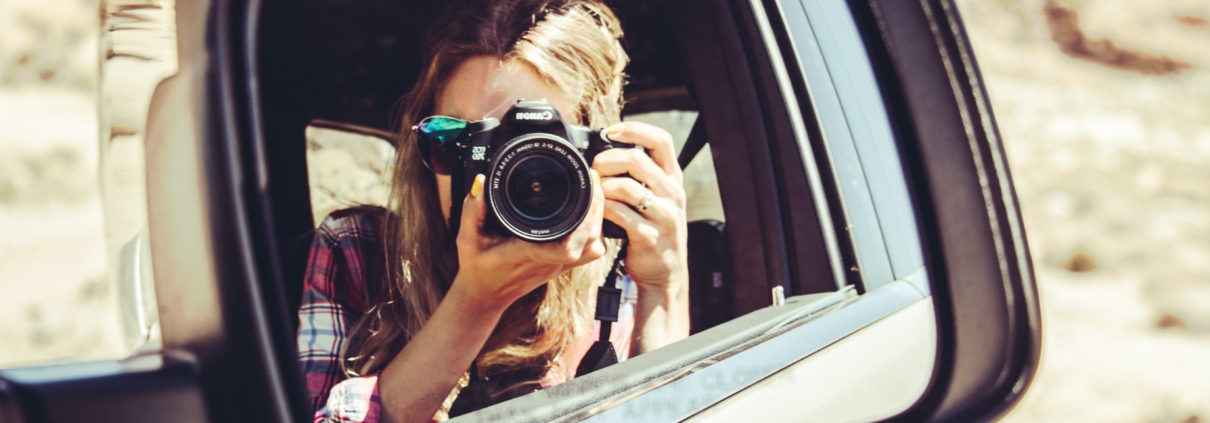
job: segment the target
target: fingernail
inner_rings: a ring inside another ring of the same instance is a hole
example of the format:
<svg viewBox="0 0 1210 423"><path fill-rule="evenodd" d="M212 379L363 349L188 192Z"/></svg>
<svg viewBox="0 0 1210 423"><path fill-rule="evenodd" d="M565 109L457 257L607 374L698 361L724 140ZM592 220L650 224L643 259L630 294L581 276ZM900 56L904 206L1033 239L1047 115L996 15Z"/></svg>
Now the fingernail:
<svg viewBox="0 0 1210 423"><path fill-rule="evenodd" d="M590 169L590 175L592 179L593 184L596 186L600 186L601 184L601 180L598 172L594 169Z"/></svg>
<svg viewBox="0 0 1210 423"><path fill-rule="evenodd" d="M482 191L485 176L479 173L475 178L470 191L470 195L475 198L479 197Z"/></svg>
<svg viewBox="0 0 1210 423"><path fill-rule="evenodd" d="M619 124L615 124L609 127L606 132L607 136L612 137L619 136L622 132L622 125L620 122Z"/></svg>

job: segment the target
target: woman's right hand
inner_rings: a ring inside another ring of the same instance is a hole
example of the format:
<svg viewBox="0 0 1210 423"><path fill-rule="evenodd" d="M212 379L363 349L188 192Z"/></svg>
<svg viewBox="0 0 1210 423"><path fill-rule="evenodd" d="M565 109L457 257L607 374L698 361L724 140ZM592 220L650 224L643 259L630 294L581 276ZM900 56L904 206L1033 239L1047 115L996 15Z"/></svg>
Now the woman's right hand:
<svg viewBox="0 0 1210 423"><path fill-rule="evenodd" d="M513 237L504 237L484 232L486 209L485 197L482 193L485 175L477 175L464 202L459 233L456 240L458 253L459 269L450 291L486 310L502 310L524 295L572 268L595 260L604 254L605 246L601 238L604 204L604 197L600 185L600 178L594 169L589 171L592 177L592 199L587 216L577 229L561 240L544 243L532 243Z"/></svg>

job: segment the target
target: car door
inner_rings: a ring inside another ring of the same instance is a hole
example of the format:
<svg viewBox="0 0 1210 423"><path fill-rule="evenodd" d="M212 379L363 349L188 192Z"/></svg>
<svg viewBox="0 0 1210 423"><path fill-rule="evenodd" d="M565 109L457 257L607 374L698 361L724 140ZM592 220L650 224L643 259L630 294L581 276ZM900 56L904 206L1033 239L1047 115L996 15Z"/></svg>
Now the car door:
<svg viewBox="0 0 1210 423"><path fill-rule="evenodd" d="M671 345L560 385L457 418L462 421L634 420L961 421L995 419L1020 398L1037 365L1039 328L1036 292L1011 180L990 109L955 6L949 0L671 0L639 4L662 8L687 71L690 93L700 110L698 136L708 144L726 211L733 319ZM148 108L146 138L148 230L163 346L123 360L0 370L0 417L13 422L120 421L308 421L297 366L291 300L293 238L313 225L306 185L284 183L294 176L306 181L305 148L275 142L283 133L304 128L308 121L275 106L300 100L285 80L265 80L274 67L289 68L277 51L260 51L268 39L286 40L297 35L284 21L265 18L293 5L270 1L179 1L175 3L179 70L157 86Z"/></svg>

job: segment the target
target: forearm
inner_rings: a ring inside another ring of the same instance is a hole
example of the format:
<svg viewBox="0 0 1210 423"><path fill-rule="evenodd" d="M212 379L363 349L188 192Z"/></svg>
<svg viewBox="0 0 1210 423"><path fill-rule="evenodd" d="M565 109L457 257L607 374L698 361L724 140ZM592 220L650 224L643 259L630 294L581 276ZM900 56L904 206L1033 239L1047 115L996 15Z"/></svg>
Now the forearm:
<svg viewBox="0 0 1210 423"><path fill-rule="evenodd" d="M456 283L443 300L436 311L422 329L391 362L379 377L379 394L382 401L384 421L393 422L428 422L476 357L505 309L488 309L478 306L459 290Z"/></svg>
<svg viewBox="0 0 1210 423"><path fill-rule="evenodd" d="M687 275L664 286L652 287L638 286L638 296L635 308L635 327L632 337L630 356L632 357L656 349L683 339L689 335L690 327L688 297L688 284Z"/></svg>

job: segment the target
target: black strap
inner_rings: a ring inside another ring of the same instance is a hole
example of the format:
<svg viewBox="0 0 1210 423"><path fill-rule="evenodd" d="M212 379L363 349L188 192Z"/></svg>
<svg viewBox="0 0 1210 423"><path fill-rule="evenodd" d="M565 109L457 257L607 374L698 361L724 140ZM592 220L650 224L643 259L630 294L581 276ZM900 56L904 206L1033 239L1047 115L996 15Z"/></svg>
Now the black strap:
<svg viewBox="0 0 1210 423"><path fill-rule="evenodd" d="M700 112L678 156L678 163L681 169L685 169L707 143L707 139L704 128L704 120Z"/></svg>
<svg viewBox="0 0 1210 423"><path fill-rule="evenodd" d="M606 277L604 284L598 288L596 307L596 319L600 326L598 340L594 342L581 361L577 369L576 376L583 376L614 364L618 363L616 350L610 340L612 324L618 320L618 314L620 306L622 290L617 287L616 281L624 270L622 264L626 254L626 243L624 239L610 272Z"/></svg>
<svg viewBox="0 0 1210 423"><path fill-rule="evenodd" d="M626 241L622 239L621 248L605 281L598 291L597 295L596 318L600 324L599 336L580 362L576 375L582 376L618 363L617 354L613 344L609 341L613 323L618 319L622 290L617 287L617 278L624 272L623 263L626 253ZM475 411L505 400L525 394L526 387L522 387L492 394L493 387L510 385L509 380L488 381L480 378L475 360L470 365L468 386L462 389L452 405L449 414L453 417ZM528 375L512 375L523 378Z"/></svg>

